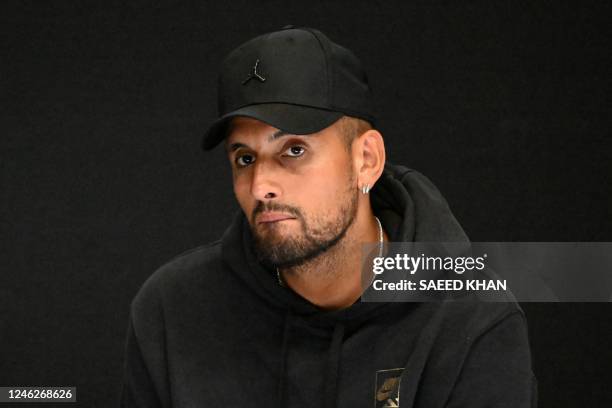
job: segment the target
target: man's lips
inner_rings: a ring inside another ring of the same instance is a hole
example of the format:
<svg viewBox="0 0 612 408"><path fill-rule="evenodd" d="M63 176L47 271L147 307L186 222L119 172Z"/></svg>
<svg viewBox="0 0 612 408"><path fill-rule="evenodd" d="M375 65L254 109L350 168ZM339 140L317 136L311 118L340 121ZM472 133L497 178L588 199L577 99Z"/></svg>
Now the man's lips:
<svg viewBox="0 0 612 408"><path fill-rule="evenodd" d="M276 222L284 220L293 219L295 219L295 217L289 214L278 212L265 212L256 217L258 225L259 224L264 223L269 223Z"/></svg>

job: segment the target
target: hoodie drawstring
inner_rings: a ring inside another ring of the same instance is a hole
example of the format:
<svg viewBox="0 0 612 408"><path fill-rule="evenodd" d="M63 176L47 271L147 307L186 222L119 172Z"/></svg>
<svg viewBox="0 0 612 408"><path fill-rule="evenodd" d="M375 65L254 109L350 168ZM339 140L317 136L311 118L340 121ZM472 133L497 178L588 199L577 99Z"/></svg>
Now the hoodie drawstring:
<svg viewBox="0 0 612 408"><path fill-rule="evenodd" d="M324 400L322 406L325 408L335 408L337 401L337 389L339 368L339 364L341 356L341 350L345 329L344 324L338 322L334 327L329 350L327 364L327 371L325 379L323 396ZM287 408L286 378L287 374L287 356L289 343L291 319L293 315L290 309L288 309L285 318L282 338L280 376L278 388L278 394L279 408Z"/></svg>
<svg viewBox="0 0 612 408"><path fill-rule="evenodd" d="M287 352L288 348L288 343L290 331L290 321L292 317L291 309L288 309L285 318L282 338L281 355L281 360L280 375L278 389L278 394L279 408L286 408L286 392L285 387L286 365Z"/></svg>
<svg viewBox="0 0 612 408"><path fill-rule="evenodd" d="M325 390L323 407L328 408L335 408L337 401L337 390L339 367L339 363L341 356L341 349L345 328L343 323L337 323L334 328L328 356L328 364L326 380L324 386Z"/></svg>

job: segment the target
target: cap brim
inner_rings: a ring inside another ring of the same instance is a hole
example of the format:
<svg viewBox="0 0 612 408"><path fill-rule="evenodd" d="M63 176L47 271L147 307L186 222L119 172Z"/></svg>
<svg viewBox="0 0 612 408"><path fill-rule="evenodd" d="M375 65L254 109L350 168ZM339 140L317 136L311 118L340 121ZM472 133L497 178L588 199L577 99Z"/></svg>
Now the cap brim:
<svg viewBox="0 0 612 408"><path fill-rule="evenodd" d="M210 126L205 135L202 142L202 149L209 150L213 148L227 136L227 127L231 119L240 116L249 117L259 120L288 133L299 135L315 133L331 125L343 116L343 113L305 106L281 103L267 103L247 106L226 114L219 118Z"/></svg>

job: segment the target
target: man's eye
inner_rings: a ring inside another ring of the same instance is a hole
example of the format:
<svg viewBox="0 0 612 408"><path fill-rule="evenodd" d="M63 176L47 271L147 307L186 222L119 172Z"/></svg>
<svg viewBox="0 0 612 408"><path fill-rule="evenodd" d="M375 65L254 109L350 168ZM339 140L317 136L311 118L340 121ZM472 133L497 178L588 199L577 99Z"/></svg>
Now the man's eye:
<svg viewBox="0 0 612 408"><path fill-rule="evenodd" d="M305 150L306 149L302 146L296 145L289 148L285 151L286 155L290 157L298 157L304 154Z"/></svg>
<svg viewBox="0 0 612 408"><path fill-rule="evenodd" d="M243 154L245 155L238 156L235 160L236 164L240 167L245 167L253 163L255 160L254 156L247 154Z"/></svg>

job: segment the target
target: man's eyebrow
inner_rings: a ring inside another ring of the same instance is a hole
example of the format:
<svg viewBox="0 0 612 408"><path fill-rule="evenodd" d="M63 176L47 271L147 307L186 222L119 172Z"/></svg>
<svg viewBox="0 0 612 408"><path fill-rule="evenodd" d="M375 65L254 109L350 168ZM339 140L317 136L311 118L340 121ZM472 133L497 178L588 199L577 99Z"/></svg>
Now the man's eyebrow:
<svg viewBox="0 0 612 408"><path fill-rule="evenodd" d="M291 133L281 130L277 130L268 137L268 142L271 142L285 136L291 135ZM230 144L227 148L228 152L232 152L240 148L244 147L248 148L249 146L243 143L238 142ZM301 136L305 136L307 135L303 135Z"/></svg>
<svg viewBox="0 0 612 408"><path fill-rule="evenodd" d="M284 136L289 135L289 133L282 130L279 130L275 132L268 138L268 142L274 141L275 140L279 138Z"/></svg>
<svg viewBox="0 0 612 408"><path fill-rule="evenodd" d="M227 150L228 152L232 152L240 148L244 147L248 148L248 145L247 145L243 143L232 143L232 144L228 146Z"/></svg>

